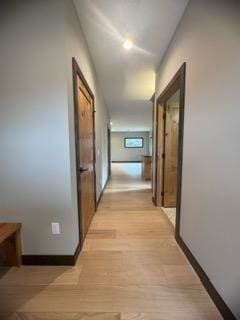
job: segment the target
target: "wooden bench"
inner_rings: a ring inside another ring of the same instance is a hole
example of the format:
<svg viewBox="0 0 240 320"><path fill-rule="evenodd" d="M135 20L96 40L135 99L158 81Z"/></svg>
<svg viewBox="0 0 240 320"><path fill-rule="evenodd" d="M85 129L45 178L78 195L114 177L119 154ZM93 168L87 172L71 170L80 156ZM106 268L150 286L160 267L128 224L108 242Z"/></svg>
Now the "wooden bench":
<svg viewBox="0 0 240 320"><path fill-rule="evenodd" d="M0 266L21 266L21 243L20 236L21 224L19 223L0 223Z"/></svg>

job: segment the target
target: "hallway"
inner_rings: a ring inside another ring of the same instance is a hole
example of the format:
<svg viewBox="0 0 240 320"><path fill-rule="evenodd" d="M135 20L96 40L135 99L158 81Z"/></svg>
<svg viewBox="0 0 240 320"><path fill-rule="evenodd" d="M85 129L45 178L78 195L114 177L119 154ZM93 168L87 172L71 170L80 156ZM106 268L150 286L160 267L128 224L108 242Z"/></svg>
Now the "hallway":
<svg viewBox="0 0 240 320"><path fill-rule="evenodd" d="M32 319L47 320L141 320L172 320L176 319L193 320L213 320L222 319L174 239L172 226L160 209L154 207L151 201L150 183L141 180L141 164L113 164L112 175L103 196L98 210L91 224L83 250L75 267L32 267L12 268L0 281L0 320Z"/></svg>
<svg viewBox="0 0 240 320"><path fill-rule="evenodd" d="M239 126L240 42L240 0L234 0L47 0L8 0L0 3L0 126L1 130L0 139L0 320L219 320L240 320L240 241L239 234L240 216L239 193L240 170Z"/></svg>

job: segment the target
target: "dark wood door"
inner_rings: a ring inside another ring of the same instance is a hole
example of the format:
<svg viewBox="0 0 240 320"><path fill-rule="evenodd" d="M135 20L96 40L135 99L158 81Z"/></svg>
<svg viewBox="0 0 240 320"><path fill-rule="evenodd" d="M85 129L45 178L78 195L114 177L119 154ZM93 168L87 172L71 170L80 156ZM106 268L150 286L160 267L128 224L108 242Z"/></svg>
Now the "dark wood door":
<svg viewBox="0 0 240 320"><path fill-rule="evenodd" d="M179 130L179 106L170 106L166 105L166 112L165 135L165 150L164 173L164 190L163 207L176 207L177 188L178 166L178 152Z"/></svg>
<svg viewBox="0 0 240 320"><path fill-rule="evenodd" d="M77 76L77 96L78 100L77 107L78 129L78 140L79 140L77 145L79 149L77 153L79 155L77 164L78 184L79 184L78 189L80 200L81 222L81 226L82 238L85 238L91 221L95 211L95 182L94 159L94 118L93 100L88 91L86 87L78 75Z"/></svg>

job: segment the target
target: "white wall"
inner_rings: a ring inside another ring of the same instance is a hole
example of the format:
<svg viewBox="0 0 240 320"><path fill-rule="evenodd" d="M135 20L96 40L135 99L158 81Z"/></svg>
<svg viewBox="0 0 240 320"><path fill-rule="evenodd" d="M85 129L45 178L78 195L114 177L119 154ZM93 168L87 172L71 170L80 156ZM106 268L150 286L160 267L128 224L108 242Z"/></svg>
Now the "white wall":
<svg viewBox="0 0 240 320"><path fill-rule="evenodd" d="M13 0L0 3L0 150L0 221L22 222L23 254L73 254L78 244L78 223L75 172L75 152L73 142L74 137L72 91L72 76L71 57L75 56L96 96L97 147L103 152L106 148L106 137L103 133L107 118L107 113L99 91L90 59L71 1L58 0L44 1L18 1ZM106 156L101 155L97 160L98 194L107 173L102 169ZM50 222L60 222L61 235L51 235ZM99 124L102 120L102 130Z"/></svg>
<svg viewBox="0 0 240 320"><path fill-rule="evenodd" d="M64 0L64 10L66 22L65 34L66 43L65 41L66 53L66 65L68 92L69 116L70 137L71 151L71 163L73 176L72 177L72 188L75 205L77 203L75 198L76 194L75 160L75 147L74 124L73 94L72 77L72 57L75 57L81 70L85 77L95 97L95 119L96 141L96 174L97 198L98 198L107 179L108 173L107 146L107 128L109 121L108 111L99 86L95 71L80 25L76 10L72 2L68 0Z"/></svg>
<svg viewBox="0 0 240 320"><path fill-rule="evenodd" d="M142 155L148 155L149 153L149 132L112 132L111 135L111 160L114 161L141 161L142 159ZM127 137L143 137L144 141L144 147L142 148L124 148L124 138Z"/></svg>
<svg viewBox="0 0 240 320"><path fill-rule="evenodd" d="M240 150L239 146L240 128L239 122L240 116L239 100L240 68L240 2L232 0L225 1L221 0L192 0L188 6L184 16L157 73L156 92L157 98L181 65L186 61L186 91L183 166L182 202L181 215L181 225L180 234L214 285L225 301L234 312L237 318L240 319L240 273L239 268L240 264L239 235L240 216L239 212Z"/></svg>

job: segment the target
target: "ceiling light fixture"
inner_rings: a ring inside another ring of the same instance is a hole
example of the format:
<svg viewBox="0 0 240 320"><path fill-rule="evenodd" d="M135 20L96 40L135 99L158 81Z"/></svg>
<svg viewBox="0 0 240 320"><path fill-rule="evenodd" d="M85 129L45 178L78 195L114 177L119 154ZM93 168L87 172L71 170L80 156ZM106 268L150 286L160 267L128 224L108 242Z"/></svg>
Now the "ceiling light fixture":
<svg viewBox="0 0 240 320"><path fill-rule="evenodd" d="M131 40L130 39L126 39L123 43L123 45L124 49L129 50L132 48L133 44Z"/></svg>

